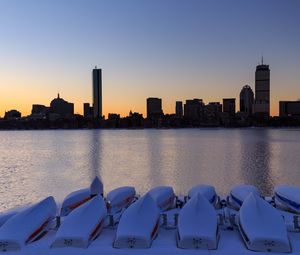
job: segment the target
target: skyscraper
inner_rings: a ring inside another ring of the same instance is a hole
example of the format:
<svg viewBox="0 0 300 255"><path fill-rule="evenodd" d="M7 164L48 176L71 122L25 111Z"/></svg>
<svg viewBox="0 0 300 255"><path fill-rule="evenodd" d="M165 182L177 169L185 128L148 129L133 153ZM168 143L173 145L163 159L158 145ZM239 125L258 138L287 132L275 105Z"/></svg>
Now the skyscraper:
<svg viewBox="0 0 300 255"><path fill-rule="evenodd" d="M162 99L160 98L147 98L147 117L148 119L161 117L163 115L162 104Z"/></svg>
<svg viewBox="0 0 300 255"><path fill-rule="evenodd" d="M254 112L256 116L261 118L268 119L270 115L270 72L269 65L264 64L262 58L262 63L256 67L255 78L255 99Z"/></svg>
<svg viewBox="0 0 300 255"><path fill-rule="evenodd" d="M228 113L230 115L234 115L236 111L235 102L236 99L234 98L224 98L223 101L223 112Z"/></svg>
<svg viewBox="0 0 300 255"><path fill-rule="evenodd" d="M183 116L183 106L182 101L176 101L176 105L175 110L177 119L178 118L182 118Z"/></svg>
<svg viewBox="0 0 300 255"><path fill-rule="evenodd" d="M97 118L102 118L102 71L101 69L97 69L97 67L96 66L94 70L93 68L93 114L94 118L99 119Z"/></svg>
<svg viewBox="0 0 300 255"><path fill-rule="evenodd" d="M184 117L185 119L194 120L200 120L203 118L204 110L205 105L202 99L198 99L197 98L190 100L186 100L186 104L184 106Z"/></svg>
<svg viewBox="0 0 300 255"><path fill-rule="evenodd" d="M242 89L240 93L240 112L245 112L243 113L251 114L253 113L254 95L254 94L250 86L249 85L245 85Z"/></svg>

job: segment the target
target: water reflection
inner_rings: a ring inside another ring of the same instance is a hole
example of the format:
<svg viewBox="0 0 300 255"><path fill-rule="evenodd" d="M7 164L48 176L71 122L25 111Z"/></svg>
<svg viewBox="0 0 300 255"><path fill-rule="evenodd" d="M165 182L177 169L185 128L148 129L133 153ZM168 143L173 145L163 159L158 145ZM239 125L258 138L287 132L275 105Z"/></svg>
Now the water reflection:
<svg viewBox="0 0 300 255"><path fill-rule="evenodd" d="M156 130L153 130L147 137L147 146L146 155L145 156L148 162L147 175L145 184L147 188L144 192L148 190L153 187L162 185L164 182L162 176L161 171L163 167L162 161L164 157L163 156L164 145L162 141L163 138L162 133Z"/></svg>
<svg viewBox="0 0 300 255"><path fill-rule="evenodd" d="M104 183L105 192L123 185L135 186L138 193L143 193L152 187L160 185L172 185L177 193L187 192L194 184L205 183L214 185L219 194L226 195L233 186L242 183L249 183L255 185L265 194L272 194L274 184L289 184L300 185L299 164L300 137L298 132L279 129L184 129L180 130L86 130L27 131L0 132L0 191L1 199L0 204L1 210L26 203L36 201L52 194L57 201L61 201L68 193L88 186L95 175L101 176Z"/></svg>
<svg viewBox="0 0 300 255"><path fill-rule="evenodd" d="M255 186L265 195L270 195L273 189L273 185L271 171L271 167L270 163L272 159L272 153L269 134L270 130L256 130L252 131L251 140L249 138L244 136L250 135L245 132L241 132L241 150L240 157L241 171L243 182L247 184L251 184Z"/></svg>
<svg viewBox="0 0 300 255"><path fill-rule="evenodd" d="M91 181L97 176L101 179L102 163L103 152L102 147L102 132L97 130L91 130L91 132L88 132L89 136L88 148L89 152L88 154L89 158L89 163L88 167L89 169L90 181Z"/></svg>

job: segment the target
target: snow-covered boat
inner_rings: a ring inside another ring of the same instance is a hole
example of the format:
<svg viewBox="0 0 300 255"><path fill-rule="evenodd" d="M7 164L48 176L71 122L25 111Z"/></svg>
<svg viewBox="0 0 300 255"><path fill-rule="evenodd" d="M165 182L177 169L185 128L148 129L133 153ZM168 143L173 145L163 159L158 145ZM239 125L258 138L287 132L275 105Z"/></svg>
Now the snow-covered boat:
<svg viewBox="0 0 300 255"><path fill-rule="evenodd" d="M200 194L206 198L211 204L216 205L216 204L218 201L218 197L217 195L214 187L210 185L200 184L202 185L197 185L190 189L188 193L188 197L191 198L196 195L199 194Z"/></svg>
<svg viewBox="0 0 300 255"><path fill-rule="evenodd" d="M102 195L103 197L103 185L101 181L98 177L95 177L89 188L82 189L77 191L75 191L69 194L64 200L61 207L61 211L60 215L62 216L66 216L73 210L88 201L94 196L97 195Z"/></svg>
<svg viewBox="0 0 300 255"><path fill-rule="evenodd" d="M17 211L13 211L9 210L11 211L5 212L0 214L0 227L9 219L13 216L17 214Z"/></svg>
<svg viewBox="0 0 300 255"><path fill-rule="evenodd" d="M96 194L92 199L81 206L72 211L64 220L58 230L51 246L52 248L71 247L87 248L90 243L99 235L104 225L105 218L107 214L106 206L102 196Z"/></svg>
<svg viewBox="0 0 300 255"><path fill-rule="evenodd" d="M250 250L262 252L291 252L291 248L284 220L281 214L273 207L267 202L257 195L252 193L245 199L240 209L239 214L239 221L238 226L243 239L248 249Z"/></svg>
<svg viewBox="0 0 300 255"><path fill-rule="evenodd" d="M230 194L227 199L228 206L236 210L239 210L242 205L244 200L247 198L250 193L252 193L258 196L260 196L260 192L258 190L255 186L251 185L241 184L243 185L238 185L233 188L230 192Z"/></svg>
<svg viewBox="0 0 300 255"><path fill-rule="evenodd" d="M134 187L126 186L118 188L117 188L109 192L106 197L107 205L108 212L111 214L117 213L121 211L123 209L127 207L133 202L135 198L136 192Z"/></svg>
<svg viewBox="0 0 300 255"><path fill-rule="evenodd" d="M114 248L150 248L153 240L156 236L158 231L159 225L160 211L156 203L148 193L128 207L123 214L118 225L116 236L114 243Z"/></svg>
<svg viewBox="0 0 300 255"><path fill-rule="evenodd" d="M178 223L178 228L177 243L179 248L188 249L217 249L219 235L218 228L217 214L212 204L208 201L206 197L200 193L195 193L191 198L184 206L179 212Z"/></svg>
<svg viewBox="0 0 300 255"><path fill-rule="evenodd" d="M173 188L169 186L158 186L160 187L156 187L147 192L153 199L162 212L163 211L170 209L174 207L175 200L175 196Z"/></svg>
<svg viewBox="0 0 300 255"><path fill-rule="evenodd" d="M7 251L18 250L27 244L37 240L47 233L49 225L56 215L57 207L53 197L49 197L32 206L28 208L23 210L9 218L0 228L0 251Z"/></svg>
<svg viewBox="0 0 300 255"><path fill-rule="evenodd" d="M288 211L298 214L300 214L300 187L291 186L287 185L280 185L276 187L275 187L274 191L275 195L275 203L278 208Z"/></svg>

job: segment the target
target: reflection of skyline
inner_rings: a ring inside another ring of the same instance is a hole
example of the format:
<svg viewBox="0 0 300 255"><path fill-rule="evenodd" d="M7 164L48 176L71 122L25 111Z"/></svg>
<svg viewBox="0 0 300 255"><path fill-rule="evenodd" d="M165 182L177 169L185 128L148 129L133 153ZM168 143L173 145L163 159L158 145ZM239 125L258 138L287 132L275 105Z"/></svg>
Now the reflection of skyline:
<svg viewBox="0 0 300 255"><path fill-rule="evenodd" d="M241 131L240 143L241 147L240 158L240 166L241 176L243 179L245 184L250 184L255 186L261 191L263 195L271 195L270 192L273 188L273 184L271 170L272 153L271 149L270 140L269 134L270 130L264 129L258 130L250 130L245 132L251 132L253 135L252 140L246 135L244 131Z"/></svg>
<svg viewBox="0 0 300 255"><path fill-rule="evenodd" d="M95 130L91 130L89 137L90 140L88 144L90 144L89 149L90 150L88 155L89 157L88 162L89 160L89 170L90 178L91 182L93 180L95 176L97 176L101 179L102 163L102 139L101 141L102 136L102 132L100 131Z"/></svg>
<svg viewBox="0 0 300 255"><path fill-rule="evenodd" d="M162 136L161 132L156 132L154 129L150 134L146 136L147 140L147 161L148 159L147 184L148 185L147 189L150 189L156 186L162 185L164 184L164 180L161 172L163 168L163 162L162 164L163 156L163 148L164 146L161 140Z"/></svg>

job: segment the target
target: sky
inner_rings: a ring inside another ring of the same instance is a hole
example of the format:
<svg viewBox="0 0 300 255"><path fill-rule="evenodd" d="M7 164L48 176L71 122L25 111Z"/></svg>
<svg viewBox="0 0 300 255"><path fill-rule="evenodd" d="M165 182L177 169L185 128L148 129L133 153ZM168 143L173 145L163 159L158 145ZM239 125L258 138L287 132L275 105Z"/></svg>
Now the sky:
<svg viewBox="0 0 300 255"><path fill-rule="evenodd" d="M0 116L4 116L5 110L16 109L27 115L31 112L32 104L42 104L49 105L51 100L56 97L58 92L62 98L75 104L75 112L82 114L84 101L92 103L92 69L96 66L103 69L103 114L118 113L125 117L131 110L146 114L146 97L162 97L164 113L175 113L175 101L196 98L203 98L204 102L219 101L227 97L236 97L238 109L239 94L242 87L247 84L254 90L256 64L260 63L262 54L265 63L271 66L271 115L278 115L278 100L296 100L300 98L300 0L253 0L249 1L233 0L100 0L0 0Z"/></svg>

